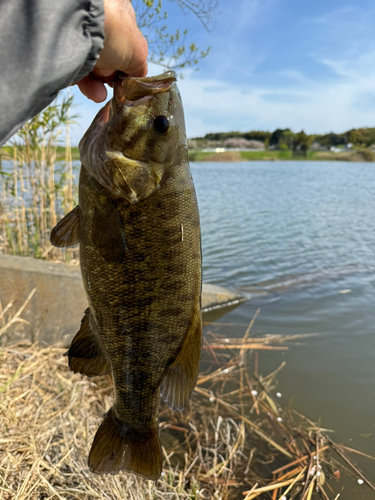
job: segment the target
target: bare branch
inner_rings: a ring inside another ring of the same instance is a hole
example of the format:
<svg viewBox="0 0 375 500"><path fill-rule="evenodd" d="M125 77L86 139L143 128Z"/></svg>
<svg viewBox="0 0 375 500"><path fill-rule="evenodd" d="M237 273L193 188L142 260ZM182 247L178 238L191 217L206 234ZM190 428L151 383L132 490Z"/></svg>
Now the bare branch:
<svg viewBox="0 0 375 500"><path fill-rule="evenodd" d="M168 12L163 9L162 0L134 0L133 4L137 17L137 22L144 35L148 42L149 48L149 60L154 63L160 65L165 68L177 70L187 67L197 66L200 60L208 55L210 48L200 49L195 43L189 42L187 37L188 31L178 29L174 32L170 32L166 24L168 16ZM200 0L196 1L188 0L169 0L175 1L184 12L191 11L198 17L206 29L212 24L217 7L217 0Z"/></svg>
<svg viewBox="0 0 375 500"><path fill-rule="evenodd" d="M184 12L192 11L198 18L206 29L209 31L214 27L218 13L218 0L200 0L197 2L190 0L168 0L177 3Z"/></svg>

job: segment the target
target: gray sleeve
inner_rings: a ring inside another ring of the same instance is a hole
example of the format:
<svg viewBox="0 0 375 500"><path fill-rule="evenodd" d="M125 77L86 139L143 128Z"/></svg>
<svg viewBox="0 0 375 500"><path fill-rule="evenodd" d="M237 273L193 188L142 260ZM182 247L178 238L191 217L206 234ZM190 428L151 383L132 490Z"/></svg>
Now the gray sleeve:
<svg viewBox="0 0 375 500"><path fill-rule="evenodd" d="M0 61L1 65L0 84L0 145L4 143L23 123L46 107L57 95L60 90L79 80L91 71L104 44L104 13L103 0L0 0Z"/></svg>

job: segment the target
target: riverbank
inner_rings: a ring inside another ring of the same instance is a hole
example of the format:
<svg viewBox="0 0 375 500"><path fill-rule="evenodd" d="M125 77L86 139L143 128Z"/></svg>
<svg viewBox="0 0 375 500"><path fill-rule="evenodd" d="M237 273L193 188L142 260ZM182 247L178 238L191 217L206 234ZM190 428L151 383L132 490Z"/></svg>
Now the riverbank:
<svg viewBox="0 0 375 500"><path fill-rule="evenodd" d="M188 500L199 499L248 500L268 498L291 498L303 500L320 497L329 500L337 499L344 487L346 493L350 485L362 484L362 491L369 494L375 485L353 461L361 458L361 453L336 443L328 432L294 409L282 395L276 378L285 363L266 376L258 375L258 352L266 350L288 350L287 344L302 338L274 336L270 339L249 336L253 320L242 338L219 340L216 333L206 332L200 373L196 387L184 412L174 412L164 403L158 417L163 456L163 471L160 479L155 483L126 472L115 476L91 473L86 463L95 433L105 414L113 404L113 382L110 376L89 378L70 372L62 345L44 347L24 341L9 348L3 348L0 366L0 379L3 403L1 407L0 473L3 499L35 500L53 497L70 500L105 498L109 500L124 499L142 500L158 498ZM374 458L366 455L366 460L370 465Z"/></svg>
<svg viewBox="0 0 375 500"><path fill-rule="evenodd" d="M232 151L228 150L223 152L205 152L197 150L189 150L189 161L231 162L248 161L335 161L358 162L375 162L375 154L371 151L367 149L360 150L339 152L323 151L309 151L306 155L298 154L289 150L257 151Z"/></svg>
<svg viewBox="0 0 375 500"><path fill-rule="evenodd" d="M0 254L0 272L2 283L0 290L0 302L7 310L6 316L26 308L22 321L14 320L11 328L1 336L1 322L0 327L1 345L27 339L33 342L38 341L49 345L57 342L61 342L68 347L80 323L83 312L87 307L87 301L82 282L81 274L78 266L22 256L16 256ZM202 289L202 314L209 313L214 310L218 318L219 309L222 313L246 300L246 295L223 287L204 283ZM7 317L1 315L0 308L0 319L4 321ZM17 319L20 314L16 313Z"/></svg>
<svg viewBox="0 0 375 500"><path fill-rule="evenodd" d="M223 152L206 152L199 150L189 150L189 162L200 161L234 162L243 161L336 161L359 162L375 162L375 153L368 149L338 152L324 151L308 151L307 156L288 150L256 151L232 151L228 150ZM13 160L7 148L4 147L0 149L0 159L7 161ZM59 146L57 149L57 161L65 160L65 147ZM71 147L72 161L79 161L80 157L78 147Z"/></svg>

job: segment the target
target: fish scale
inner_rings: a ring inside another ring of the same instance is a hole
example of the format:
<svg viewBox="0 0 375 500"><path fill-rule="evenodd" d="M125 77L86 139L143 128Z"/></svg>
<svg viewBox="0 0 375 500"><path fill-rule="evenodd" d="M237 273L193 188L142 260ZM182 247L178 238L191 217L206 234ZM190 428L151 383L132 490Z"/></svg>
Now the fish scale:
<svg viewBox="0 0 375 500"><path fill-rule="evenodd" d="M58 224L51 234L51 242L57 246L67 246L79 239L81 271L89 305L80 328L68 352L70 369L89 376L112 372L116 400L97 431L89 456L89 466L94 472L111 473L127 470L155 480L161 475L162 461L158 424L160 393L172 408L182 410L189 398L197 380L202 340L202 329L200 308L201 286L201 245L198 207L188 160L182 105L173 71L152 78L119 78L115 84L113 101L100 111L80 143L82 165L79 186L79 205Z"/></svg>

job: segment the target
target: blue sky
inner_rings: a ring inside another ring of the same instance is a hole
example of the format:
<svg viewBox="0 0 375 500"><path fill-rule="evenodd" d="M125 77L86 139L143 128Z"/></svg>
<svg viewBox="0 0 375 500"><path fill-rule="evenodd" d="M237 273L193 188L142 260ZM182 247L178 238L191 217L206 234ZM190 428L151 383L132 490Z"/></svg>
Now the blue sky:
<svg viewBox="0 0 375 500"><path fill-rule="evenodd" d="M357 127L375 127L375 2L363 0L342 1L332 0L237 0L233 2L219 0L219 13L215 28L207 33L193 14L186 15L170 1L164 0L165 8L171 11L168 23L171 27L189 28L189 39L203 48L210 44L211 51L208 57L199 63L199 72L187 68L179 85L184 103L188 137L201 136L208 132L238 130L272 130L289 127L294 131L304 130L308 133L340 132ZM73 89L80 126L72 129L72 142L76 144L100 107L80 96L78 91ZM162 72L161 68L150 65L150 75Z"/></svg>

